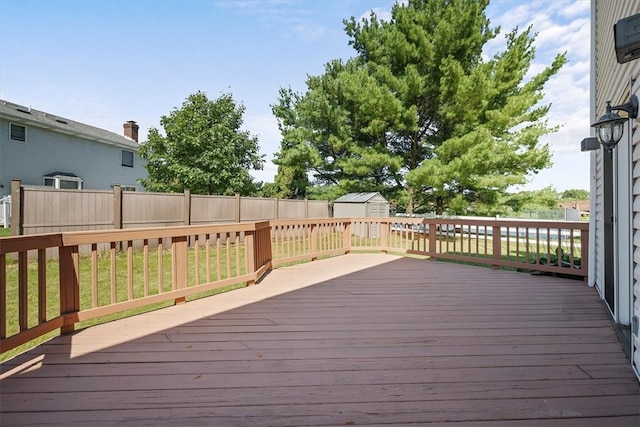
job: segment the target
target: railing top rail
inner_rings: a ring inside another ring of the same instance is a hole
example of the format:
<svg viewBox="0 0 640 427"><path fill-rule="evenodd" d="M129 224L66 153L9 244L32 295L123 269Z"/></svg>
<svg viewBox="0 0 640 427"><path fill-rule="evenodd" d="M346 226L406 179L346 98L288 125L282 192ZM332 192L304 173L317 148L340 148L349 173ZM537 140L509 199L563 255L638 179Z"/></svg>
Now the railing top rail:
<svg viewBox="0 0 640 427"><path fill-rule="evenodd" d="M114 230L92 231L66 232L62 233L62 237L64 245L75 245L82 244L116 242L127 240L135 240L161 238L166 238L204 234L221 233L244 232L256 231L256 226L262 222L234 222L232 223L182 226L122 229Z"/></svg>
<svg viewBox="0 0 640 427"><path fill-rule="evenodd" d="M288 219L270 220L269 223L274 226L278 226L290 224L294 224L298 225L303 224L331 224L338 223L351 222L352 218L310 218L306 219Z"/></svg>
<svg viewBox="0 0 640 427"><path fill-rule="evenodd" d="M135 240L161 238L218 233L249 232L273 226L327 224L360 222L379 223L432 224L437 225L442 224L468 226L500 226L560 229L588 230L590 225L586 222L562 221L545 221L502 219L474 219L440 218L373 217L363 217L361 218L326 218L288 219L252 222L235 222L200 225L138 228L111 230L83 231L43 234L30 236L17 236L0 239L0 254L62 246L85 244L118 242L128 240Z"/></svg>
<svg viewBox="0 0 640 427"><path fill-rule="evenodd" d="M10 253L21 252L31 250L45 249L49 248L62 246L62 233L49 233L47 234L43 234L28 236L19 236L5 237L0 239L0 255L4 255Z"/></svg>
<svg viewBox="0 0 640 427"><path fill-rule="evenodd" d="M475 225L484 225L507 226L512 227L517 226L535 228L558 228L581 229L587 230L589 227L589 222L573 221L541 220L498 219L475 219L477 220L467 219L438 218L436 219L426 219L424 223L436 223Z"/></svg>
<svg viewBox="0 0 640 427"><path fill-rule="evenodd" d="M486 226L499 226L541 228L587 230L589 229L589 223L584 221L568 221L546 220L530 220L508 219L470 219L448 218L416 218L394 217L383 218L365 217L360 218L348 218L352 222L372 222L395 223L422 224L440 224L463 225Z"/></svg>

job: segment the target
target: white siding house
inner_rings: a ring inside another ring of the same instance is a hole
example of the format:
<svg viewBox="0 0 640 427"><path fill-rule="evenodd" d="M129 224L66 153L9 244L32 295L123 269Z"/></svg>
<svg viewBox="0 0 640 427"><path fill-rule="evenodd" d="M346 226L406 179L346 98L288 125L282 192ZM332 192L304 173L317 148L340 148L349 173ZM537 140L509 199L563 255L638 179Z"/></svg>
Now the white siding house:
<svg viewBox="0 0 640 427"><path fill-rule="evenodd" d="M625 349L630 352L631 360L637 375L640 369L640 345L637 322L640 315L640 132L637 132L640 120L630 119L624 124L624 135L610 156L604 148L591 152L591 211L590 222L591 234L589 284L596 287L615 323ZM614 25L621 20L640 13L640 0L615 1L607 0L592 0L591 111L591 120L593 124L605 113L608 100L613 106L626 104L632 95L640 96L640 59L618 62L614 37ZM624 118L627 112L617 111ZM636 38L640 43L640 32Z"/></svg>
<svg viewBox="0 0 640 427"><path fill-rule="evenodd" d="M46 186L61 188L111 189L115 185L121 185L125 189L142 191L143 187L138 184L137 180L147 175L143 162L138 156L138 125L131 121L124 124L124 136L31 108L0 100L0 198L11 193L11 179L20 179L23 185Z"/></svg>

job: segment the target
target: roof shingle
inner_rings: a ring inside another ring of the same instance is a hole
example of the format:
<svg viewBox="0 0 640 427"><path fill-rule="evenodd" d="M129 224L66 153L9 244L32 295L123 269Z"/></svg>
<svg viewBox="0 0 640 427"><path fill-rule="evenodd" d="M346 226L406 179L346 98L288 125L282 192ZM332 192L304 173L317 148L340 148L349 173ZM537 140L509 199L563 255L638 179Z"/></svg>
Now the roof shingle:
<svg viewBox="0 0 640 427"><path fill-rule="evenodd" d="M27 124L66 134L72 135L93 141L136 149L140 146L136 141L122 135L89 125L41 111L9 102L10 101L0 100L0 117L21 124Z"/></svg>

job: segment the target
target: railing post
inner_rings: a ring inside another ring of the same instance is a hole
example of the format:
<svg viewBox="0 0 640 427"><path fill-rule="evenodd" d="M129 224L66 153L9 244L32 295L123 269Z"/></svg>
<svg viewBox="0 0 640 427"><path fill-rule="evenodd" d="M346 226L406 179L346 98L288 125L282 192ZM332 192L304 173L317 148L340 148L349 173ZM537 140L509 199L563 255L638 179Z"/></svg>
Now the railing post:
<svg viewBox="0 0 640 427"><path fill-rule="evenodd" d="M381 219L379 224L380 232L381 246L381 250L384 254L388 252L387 244L387 240L388 230L390 226L390 221Z"/></svg>
<svg viewBox="0 0 640 427"><path fill-rule="evenodd" d="M310 244L310 251L313 255L313 253L317 253L318 249L318 228L317 224L311 224L310 227L311 227L310 236L311 241ZM312 261L318 260L317 259L317 257L312 257Z"/></svg>
<svg viewBox="0 0 640 427"><path fill-rule="evenodd" d="M345 254L350 253L351 249L351 226L352 224L350 218L349 220L345 220L344 224L343 235L343 243L345 251Z"/></svg>
<svg viewBox="0 0 640 427"><path fill-rule="evenodd" d="M11 182L11 236L23 235L23 220L24 222L23 213L24 212L23 205L23 191L21 185L21 180L13 179Z"/></svg>
<svg viewBox="0 0 640 427"><path fill-rule="evenodd" d="M247 274L255 274L260 261L259 262L260 251L258 242L260 240L258 236L256 236L259 232L257 227L251 232L245 232L244 236L245 254L245 260L246 270ZM249 280L247 284L251 285L255 284L255 280Z"/></svg>
<svg viewBox="0 0 640 427"><path fill-rule="evenodd" d="M493 269L496 270L500 268L501 254L501 226L497 225L493 225L492 228L493 246L492 251L493 249L493 259L495 263L491 265ZM509 237L507 234L507 240Z"/></svg>
<svg viewBox="0 0 640 427"><path fill-rule="evenodd" d="M177 236L172 238L171 248L172 258L172 290L183 289L187 287L188 278L187 267L188 269L187 256L187 236ZM180 304L186 301L185 297L175 298L175 304Z"/></svg>
<svg viewBox="0 0 640 427"><path fill-rule="evenodd" d="M257 255L260 256L260 264L268 263L268 270L272 270L272 265L271 263L273 259L272 246L272 237L271 235L272 227L270 222L268 222L266 227L260 231L257 242L258 248Z"/></svg>
<svg viewBox="0 0 640 427"><path fill-rule="evenodd" d="M584 281L588 281L589 277L588 278L589 258L589 228L581 230L580 234L581 244L581 269L588 273L584 277Z"/></svg>
<svg viewBox="0 0 640 427"><path fill-rule="evenodd" d="M74 331L75 322L77 321L77 314L80 309L79 286L79 261L78 246L61 246L59 249L59 273L60 295L60 313L63 317L63 325L61 329L61 334L67 334Z"/></svg>
<svg viewBox="0 0 640 427"><path fill-rule="evenodd" d="M247 249L246 255L247 261L247 273L257 273L266 265L266 271L272 270L271 263L272 259L271 236L271 231L272 227L270 222L260 222L255 224L255 228L254 233L245 233L245 245ZM254 284L256 280L249 280L248 285Z"/></svg>
<svg viewBox="0 0 640 427"><path fill-rule="evenodd" d="M436 229L437 229L435 222L430 222L429 225L429 247L428 252L430 259L434 261L437 260L436 251L437 244L436 241L437 233ZM423 223L424 225L424 221L423 219Z"/></svg>

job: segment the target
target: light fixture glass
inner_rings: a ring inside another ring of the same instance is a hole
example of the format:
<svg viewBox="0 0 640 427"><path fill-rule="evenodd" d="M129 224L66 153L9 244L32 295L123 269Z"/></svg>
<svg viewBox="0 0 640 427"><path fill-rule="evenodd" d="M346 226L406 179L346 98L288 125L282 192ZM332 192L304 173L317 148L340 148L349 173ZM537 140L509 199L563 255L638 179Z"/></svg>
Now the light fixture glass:
<svg viewBox="0 0 640 427"><path fill-rule="evenodd" d="M614 146L622 139L624 123L627 119L621 119L616 113L612 114L619 117L603 122L602 118L598 121L599 125L596 129L597 136L600 143L607 148L610 146Z"/></svg>
<svg viewBox="0 0 640 427"><path fill-rule="evenodd" d="M606 113L600 117L598 121L590 126L595 128L597 138L601 145L612 155L612 151L623 136L624 129L624 125L629 118L636 118L638 110L638 100L634 94L628 103L612 107L609 101L607 102ZM616 113L612 112L612 110L625 110L628 114L628 118L623 118Z"/></svg>

